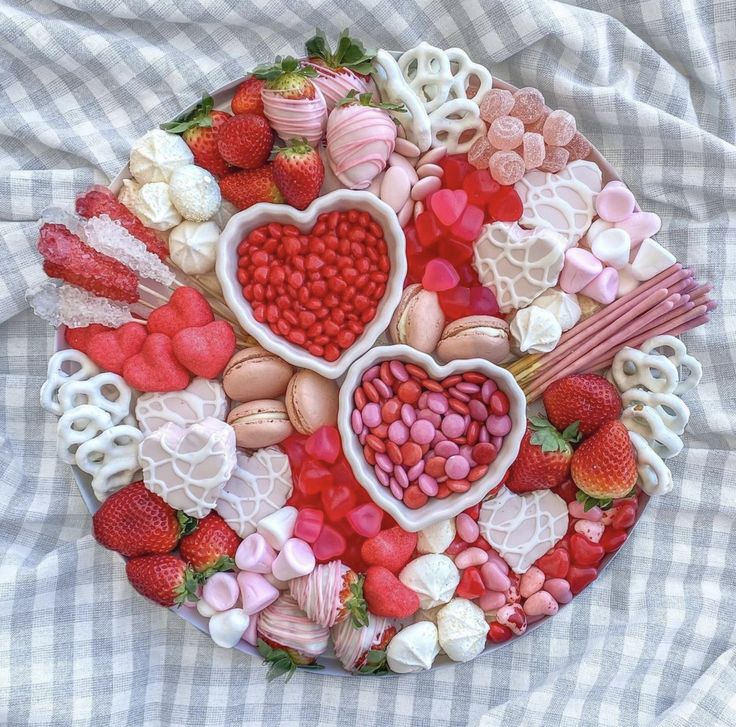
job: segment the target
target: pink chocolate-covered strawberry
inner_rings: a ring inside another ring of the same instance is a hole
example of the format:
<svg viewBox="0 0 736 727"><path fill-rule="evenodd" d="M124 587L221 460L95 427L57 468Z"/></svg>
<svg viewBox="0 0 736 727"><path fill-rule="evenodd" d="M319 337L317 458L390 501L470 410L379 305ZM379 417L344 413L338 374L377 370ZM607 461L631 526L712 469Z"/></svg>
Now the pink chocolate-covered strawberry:
<svg viewBox="0 0 736 727"><path fill-rule="evenodd" d="M397 631L397 623L389 619L370 614L367 625L357 628L347 620L336 625L331 631L334 644L335 654L346 670L356 672L371 674L382 673L388 671L386 664L386 647Z"/></svg>

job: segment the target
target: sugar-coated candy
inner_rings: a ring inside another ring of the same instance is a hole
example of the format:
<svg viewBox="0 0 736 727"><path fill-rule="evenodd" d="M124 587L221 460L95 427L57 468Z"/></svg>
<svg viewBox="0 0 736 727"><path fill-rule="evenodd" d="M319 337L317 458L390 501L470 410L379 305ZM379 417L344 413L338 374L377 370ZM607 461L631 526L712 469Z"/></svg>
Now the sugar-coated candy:
<svg viewBox="0 0 736 727"><path fill-rule="evenodd" d="M523 176L525 171L525 167L523 158L513 151L497 151L491 157L489 163L489 168L492 176L499 184L506 185L512 185L519 181Z"/></svg>
<svg viewBox="0 0 736 727"><path fill-rule="evenodd" d="M495 149L506 151L514 149L521 144L524 133L524 123L519 119L512 116L503 116L495 119L490 125L487 135L488 140Z"/></svg>
<svg viewBox="0 0 736 727"><path fill-rule="evenodd" d="M486 137L482 136L476 140L468 152L468 161L477 169L487 169L490 158L495 151L493 147Z"/></svg>
<svg viewBox="0 0 736 727"><path fill-rule="evenodd" d="M586 159L590 153L591 149L591 145L580 132L576 131L572 138L565 146L569 154L569 161L575 161L581 159Z"/></svg>
<svg viewBox="0 0 736 727"><path fill-rule="evenodd" d="M510 91L501 89L491 89L483 98L480 104L480 117L489 124L499 117L507 115L512 109L515 103L514 96Z"/></svg>
<svg viewBox="0 0 736 727"><path fill-rule="evenodd" d="M543 135L532 132L525 132L523 135L521 148L526 170L534 169L540 166L544 160L546 154L546 150Z"/></svg>
<svg viewBox="0 0 736 727"><path fill-rule="evenodd" d="M526 131L536 133L542 134L545 121L551 112L551 109L545 105L538 119L525 125Z"/></svg>
<svg viewBox="0 0 736 727"><path fill-rule="evenodd" d="M569 159L569 153L564 147L547 145L544 159L538 168L542 171L555 174L561 171L565 166Z"/></svg>
<svg viewBox="0 0 736 727"><path fill-rule="evenodd" d="M519 89L513 94L514 104L509 114L519 119L525 124L529 124L539 119L543 112L545 106L543 94L537 89L532 87L524 87Z"/></svg>
<svg viewBox="0 0 736 727"><path fill-rule="evenodd" d="M559 109L551 112L545 120L542 133L547 144L555 146L563 146L569 143L572 139L577 129L575 119L570 113L561 109Z"/></svg>

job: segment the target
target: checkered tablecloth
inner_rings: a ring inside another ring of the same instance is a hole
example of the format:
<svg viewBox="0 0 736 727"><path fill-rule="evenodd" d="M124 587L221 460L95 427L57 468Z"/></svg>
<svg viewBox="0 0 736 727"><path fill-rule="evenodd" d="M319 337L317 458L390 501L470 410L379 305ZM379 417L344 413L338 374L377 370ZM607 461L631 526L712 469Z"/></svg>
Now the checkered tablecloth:
<svg viewBox="0 0 736 727"><path fill-rule="evenodd" d="M222 725L506 725L707 726L736 723L736 566L736 365L736 4L729 0L589 0L573 4L543 0L349 0L303 3L269 0L0 0L0 477L0 725ZM89 519L67 467L55 457L55 420L39 408L37 393L52 346L51 331L26 311L22 293L39 276L34 221L49 204L68 205L89 183L109 181L123 164L132 141L208 91L223 85L278 53L296 53L316 25L333 35L346 26L369 45L401 50L424 40L446 47L459 46L503 79L540 88L551 105L574 112L580 127L622 174L644 209L656 211L665 222L658 238L713 285L721 306L709 327L686 336L688 347L705 365L704 383L687 399L692 411L684 454L674 461L675 492L651 503L630 541L598 581L545 626L503 649L464 665L401 678L333 678L298 673L289 684L268 683L258 661L217 647L170 612L146 602L126 584L122 559L94 544Z"/></svg>

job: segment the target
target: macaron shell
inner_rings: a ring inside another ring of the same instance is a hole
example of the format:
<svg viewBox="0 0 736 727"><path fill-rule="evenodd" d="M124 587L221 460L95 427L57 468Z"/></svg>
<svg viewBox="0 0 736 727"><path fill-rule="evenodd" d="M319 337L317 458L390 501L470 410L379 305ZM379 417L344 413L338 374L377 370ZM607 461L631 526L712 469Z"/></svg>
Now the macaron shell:
<svg viewBox="0 0 736 727"><path fill-rule="evenodd" d="M323 425L336 426L337 420L339 389L335 381L326 379L311 371L305 369L294 375L288 385L285 400L289 417L295 429L302 434L311 434Z"/></svg>
<svg viewBox="0 0 736 727"><path fill-rule="evenodd" d="M435 349L442 333L445 322L444 314L440 306L436 292L424 290L418 283L407 288L391 323L390 330L391 337L395 342L405 344L425 353L432 353ZM399 321L404 318L403 335L399 328Z"/></svg>
<svg viewBox="0 0 736 727"><path fill-rule="evenodd" d="M388 330L388 334L391 341L398 344L405 343L399 329L399 322L404 314L410 301L421 289L421 285L417 283L405 287L400 300L389 324Z"/></svg>
<svg viewBox="0 0 736 727"><path fill-rule="evenodd" d="M223 386L228 397L234 401L248 402L260 399L272 399L285 393L288 383L294 372L294 368L288 363L274 354L260 347L251 347L237 352L227 365L223 377Z"/></svg>
<svg viewBox="0 0 736 727"><path fill-rule="evenodd" d="M454 321L446 326L437 347L437 357L444 362L456 359L482 358L495 363L500 363L508 357L510 350L508 324L503 320L489 316L471 316ZM488 329L494 329L499 333L495 334Z"/></svg>
<svg viewBox="0 0 736 727"><path fill-rule="evenodd" d="M279 400L269 399L261 399L242 404L230 411L227 421L235 431L237 446L248 449L258 449L278 444L294 432L284 403Z"/></svg>

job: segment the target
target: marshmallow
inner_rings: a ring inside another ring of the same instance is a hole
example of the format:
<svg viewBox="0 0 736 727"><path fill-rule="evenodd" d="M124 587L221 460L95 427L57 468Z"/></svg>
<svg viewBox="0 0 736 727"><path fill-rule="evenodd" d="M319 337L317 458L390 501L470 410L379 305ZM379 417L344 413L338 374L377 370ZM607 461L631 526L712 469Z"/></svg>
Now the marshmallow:
<svg viewBox="0 0 736 727"><path fill-rule="evenodd" d="M209 621L209 630L212 640L219 646L225 648L232 648L240 641L247 629L249 624L249 616L242 609L234 608L229 610L217 613L212 616Z"/></svg>
<svg viewBox="0 0 736 727"><path fill-rule="evenodd" d="M199 222L186 220L171 230L168 241L171 261L187 275L201 275L213 271L215 267L216 253L220 230L216 223L211 221Z"/></svg>
<svg viewBox="0 0 736 727"><path fill-rule="evenodd" d="M235 561L238 568L245 571L262 574L270 573L272 569L272 564L276 556L276 552L266 541L263 536L257 533L252 533L242 540L235 554Z"/></svg>
<svg viewBox="0 0 736 727"><path fill-rule="evenodd" d="M169 194L174 207L184 219L196 222L203 222L210 219L218 210L221 202L221 192L217 181L213 175L204 168L191 164L176 168L172 173L169 180Z"/></svg>
<svg viewBox="0 0 736 727"><path fill-rule="evenodd" d="M273 562L272 569L273 575L280 580L287 581L307 575L313 571L316 563L311 547L303 540L296 538L290 538L285 543Z"/></svg>
<svg viewBox="0 0 736 727"><path fill-rule="evenodd" d="M244 641L252 646L257 646L258 636L257 630L258 620L258 613L250 615L248 627L242 637Z"/></svg>
<svg viewBox="0 0 736 727"><path fill-rule="evenodd" d="M645 239L657 234L661 227L661 219L655 213L649 212L635 212L626 219L616 223L614 226L625 231L630 235L632 249L636 248Z"/></svg>
<svg viewBox="0 0 736 727"><path fill-rule="evenodd" d="M104 372L84 381L75 381L66 383L61 386L58 393L58 399L62 410L67 411L81 405L91 405L109 413L113 424L118 424L129 415L133 393L131 388L119 374Z"/></svg>
<svg viewBox="0 0 736 727"><path fill-rule="evenodd" d="M559 323L562 331L564 332L570 329L580 320L581 314L581 309L576 294L572 293L567 293L563 291L552 288L533 300L532 306L534 306L545 309L552 313Z"/></svg>
<svg viewBox="0 0 736 727"><path fill-rule="evenodd" d="M113 426L109 413L94 405L81 405L66 411L59 419L57 425L57 452L60 459L69 464L75 464L75 456L79 445L93 439L106 430Z"/></svg>
<svg viewBox="0 0 736 727"><path fill-rule="evenodd" d="M408 563L399 574L399 580L406 586L415 592L419 598L420 608L427 609L446 603L451 599L460 580L459 571L449 556L438 554L423 555Z"/></svg>
<svg viewBox="0 0 736 727"><path fill-rule="evenodd" d="M234 574L226 572L217 572L210 576L205 583L202 589L202 598L213 608L217 611L225 611L234 607L240 594L238 583Z"/></svg>
<svg viewBox="0 0 736 727"><path fill-rule="evenodd" d="M66 383L76 381L84 381L100 373L100 370L93 361L83 353L74 349L65 349L52 355L47 366L47 379L42 386L40 392L40 403L44 409L58 416L63 415L63 409L58 399L59 389Z"/></svg>
<svg viewBox="0 0 736 727"><path fill-rule="evenodd" d="M607 267L582 289L580 293L596 301L605 305L610 303L615 299L619 285L618 271L611 267Z"/></svg>
<svg viewBox="0 0 736 727"><path fill-rule="evenodd" d="M418 533L417 550L420 554L443 553L450 545L455 537L456 531L455 520L452 518L446 520L442 520L425 528Z"/></svg>
<svg viewBox="0 0 736 727"><path fill-rule="evenodd" d="M469 600L461 598L456 598L451 601L438 612L437 619L438 638L440 646L453 661L462 662L470 661L479 655L484 650L488 631L488 624L481 608Z"/></svg>
<svg viewBox="0 0 736 727"><path fill-rule="evenodd" d="M296 508L289 506L285 506L264 517L258 522L256 529L273 549L279 551L290 538L292 537L298 513Z"/></svg>
<svg viewBox="0 0 736 727"><path fill-rule="evenodd" d="M590 252L582 248L572 248L566 251L564 265L559 277L559 286L565 293L577 293L583 290L603 269L602 263Z"/></svg>
<svg viewBox="0 0 736 727"><path fill-rule="evenodd" d="M588 229L581 241L583 245L590 249L592 244L599 234L600 234L604 231L614 228L613 224L599 218L594 220Z"/></svg>
<svg viewBox="0 0 736 727"><path fill-rule="evenodd" d="M217 609L213 608L204 598L200 597L196 604L195 604L197 612L205 618L209 618L217 613Z"/></svg>
<svg viewBox="0 0 736 727"><path fill-rule="evenodd" d="M237 575L237 582L239 586L242 600L243 608L247 614L251 615L259 612L275 601L279 596L279 590L266 580L263 576L256 573L242 572Z"/></svg>
<svg viewBox="0 0 736 727"><path fill-rule="evenodd" d="M596 197L595 204L597 214L604 220L613 223L620 222L631 216L636 206L636 202L633 194L623 183L612 181L605 185Z"/></svg>
<svg viewBox="0 0 736 727"><path fill-rule="evenodd" d="M194 161L192 153L185 141L178 135L168 133L160 129L153 129L132 144L129 166L131 173L141 185L151 182L168 182L172 172L177 168L186 165L191 165Z"/></svg>
<svg viewBox="0 0 736 727"><path fill-rule="evenodd" d="M601 232L592 240L591 247L591 251L595 257L603 263L618 270L627 265L631 250L631 240L629 234L624 230L617 228L612 228Z"/></svg>
<svg viewBox="0 0 736 727"><path fill-rule="evenodd" d="M635 278L632 274L631 265L627 264L618 271L619 277L618 289L616 294L616 298L620 298L636 289L640 285L640 281Z"/></svg>
<svg viewBox="0 0 736 727"><path fill-rule="evenodd" d="M386 650L387 664L393 672L402 674L417 672L430 669L439 651L438 630L434 623L427 621L422 621L407 626L392 638Z"/></svg>
<svg viewBox="0 0 736 727"><path fill-rule="evenodd" d="M558 320L549 310L533 305L517 311L510 325L510 333L519 351L527 353L546 353L553 350L557 345L562 334L562 329Z"/></svg>
<svg viewBox="0 0 736 727"><path fill-rule="evenodd" d="M181 223L182 217L172 203L169 194L169 185L165 182L153 182L142 185L136 198L135 209L135 214L145 226L158 231L166 231Z"/></svg>
<svg viewBox="0 0 736 727"><path fill-rule="evenodd" d="M640 281L645 281L649 280L665 270L677 261L675 256L651 238L646 238L642 242L631 265L630 270L632 276Z"/></svg>

